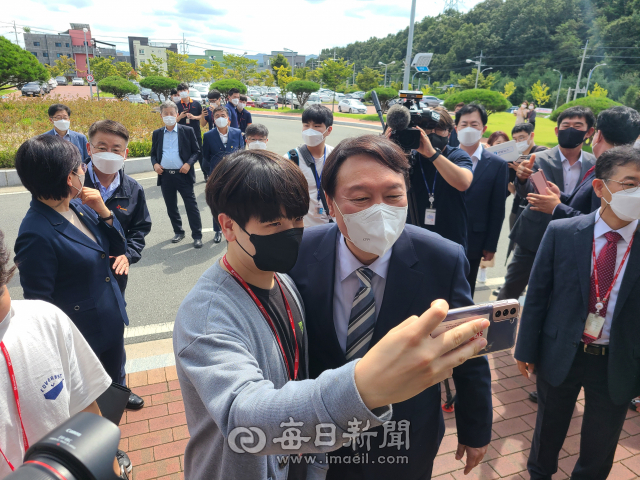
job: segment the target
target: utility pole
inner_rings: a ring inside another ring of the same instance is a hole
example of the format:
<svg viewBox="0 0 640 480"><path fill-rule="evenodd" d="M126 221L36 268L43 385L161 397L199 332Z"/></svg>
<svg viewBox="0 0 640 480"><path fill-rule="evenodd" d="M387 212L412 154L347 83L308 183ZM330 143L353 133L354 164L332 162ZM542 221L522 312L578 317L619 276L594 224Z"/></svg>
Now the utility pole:
<svg viewBox="0 0 640 480"><path fill-rule="evenodd" d="M17 34L17 29L16 24L14 19L14 30L16 38L16 43L19 47L18 35Z"/></svg>
<svg viewBox="0 0 640 480"><path fill-rule="evenodd" d="M352 84L355 85L355 62L354 60L353 67L353 79Z"/></svg>
<svg viewBox="0 0 640 480"><path fill-rule="evenodd" d="M559 96L561 88L563 76L561 72L559 70L555 69L552 70L560 73L560 77L558 91L554 109L555 111L558 107Z"/></svg>
<svg viewBox="0 0 640 480"><path fill-rule="evenodd" d="M479 58L479 62L477 65L477 73L475 85L475 89L479 88L478 87L479 76L482 64L483 53L481 49L481 54Z"/></svg>
<svg viewBox="0 0 640 480"><path fill-rule="evenodd" d="M585 44L584 50L583 54L580 68L576 85L576 90L575 88L573 100L576 100L577 98L578 91L580 87L580 82L583 69L584 63L586 56L587 49L588 43L588 39Z"/></svg>
<svg viewBox="0 0 640 480"><path fill-rule="evenodd" d="M412 0L412 4L410 18L407 47L407 51L404 69L403 89L406 90L408 89L412 56L412 48L414 29L414 25L416 5L416 0Z"/></svg>

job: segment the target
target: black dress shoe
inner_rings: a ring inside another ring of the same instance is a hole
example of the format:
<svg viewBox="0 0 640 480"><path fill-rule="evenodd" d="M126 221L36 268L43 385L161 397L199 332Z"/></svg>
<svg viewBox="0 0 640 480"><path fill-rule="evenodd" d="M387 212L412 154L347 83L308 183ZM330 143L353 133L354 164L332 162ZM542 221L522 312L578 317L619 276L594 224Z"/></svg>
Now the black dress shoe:
<svg viewBox="0 0 640 480"><path fill-rule="evenodd" d="M536 391L531 391L533 392L529 392L529 398L532 402L537 403L538 403L538 392Z"/></svg>
<svg viewBox="0 0 640 480"><path fill-rule="evenodd" d="M194 248L198 249L203 247L203 243L201 239L195 239L194 242Z"/></svg>
<svg viewBox="0 0 640 480"><path fill-rule="evenodd" d="M144 407L144 400L140 397L137 395L131 392L126 408L132 410L138 410Z"/></svg>
<svg viewBox="0 0 640 480"><path fill-rule="evenodd" d="M214 243L220 243L222 239L222 235L221 232L215 232L214 239Z"/></svg>
<svg viewBox="0 0 640 480"><path fill-rule="evenodd" d="M175 234L171 241L173 243L177 243L181 241L185 238L185 234L184 233L182 234Z"/></svg>

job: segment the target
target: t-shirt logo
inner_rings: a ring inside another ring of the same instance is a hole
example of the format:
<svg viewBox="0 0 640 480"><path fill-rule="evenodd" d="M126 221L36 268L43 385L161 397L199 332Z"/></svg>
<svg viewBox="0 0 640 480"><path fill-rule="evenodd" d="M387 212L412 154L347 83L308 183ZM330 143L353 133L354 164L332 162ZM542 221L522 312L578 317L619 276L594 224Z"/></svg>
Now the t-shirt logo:
<svg viewBox="0 0 640 480"><path fill-rule="evenodd" d="M55 400L60 394L64 387L64 381L63 374L53 374L47 378L42 384L40 389L44 396L45 400Z"/></svg>

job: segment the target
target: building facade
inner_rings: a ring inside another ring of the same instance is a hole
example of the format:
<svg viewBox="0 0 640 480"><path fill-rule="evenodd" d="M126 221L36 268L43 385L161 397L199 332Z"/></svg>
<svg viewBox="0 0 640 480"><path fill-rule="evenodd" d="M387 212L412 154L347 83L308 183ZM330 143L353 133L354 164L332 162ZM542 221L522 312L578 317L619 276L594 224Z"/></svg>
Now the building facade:
<svg viewBox="0 0 640 480"><path fill-rule="evenodd" d="M304 55L300 55L296 52L282 51L271 51L271 55L264 55L263 60L264 66L269 69L271 68L271 62L277 55L281 54L288 60L290 67L293 63L294 68L304 67L306 60Z"/></svg>
<svg viewBox="0 0 640 480"><path fill-rule="evenodd" d="M136 70L140 68L140 65L144 62L152 60L152 54L164 60L163 66L166 72L167 50L178 53L177 43L169 43L149 42L148 37L128 37L129 45L129 49L132 67Z"/></svg>
<svg viewBox="0 0 640 480"><path fill-rule="evenodd" d="M209 67L211 66L211 61L216 61L220 63L224 62L223 61L223 50L205 50L203 55L195 55L189 54L187 60L189 63L193 63L197 60L205 60L208 62L206 66Z"/></svg>

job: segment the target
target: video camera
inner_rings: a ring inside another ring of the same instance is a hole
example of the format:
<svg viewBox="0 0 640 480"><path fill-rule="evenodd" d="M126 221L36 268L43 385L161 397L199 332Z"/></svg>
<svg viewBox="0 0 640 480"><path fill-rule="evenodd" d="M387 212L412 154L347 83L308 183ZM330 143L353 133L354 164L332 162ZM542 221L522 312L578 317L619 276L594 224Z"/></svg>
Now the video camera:
<svg viewBox="0 0 640 480"><path fill-rule="evenodd" d="M69 480L118 480L113 468L120 437L120 430L115 424L100 416L85 412L81 412L68 420L48 434L41 440L30 447L25 454L24 463L4 480L58 480L62 478Z"/></svg>
<svg viewBox="0 0 640 480"><path fill-rule="evenodd" d="M390 107L387 113L387 127L392 129L392 133L390 139L406 151L418 149L420 145L421 132L416 127L426 130L435 129L440 119L440 114L427 108L420 107L420 101L423 97L423 91L416 91L400 90L398 102Z"/></svg>

